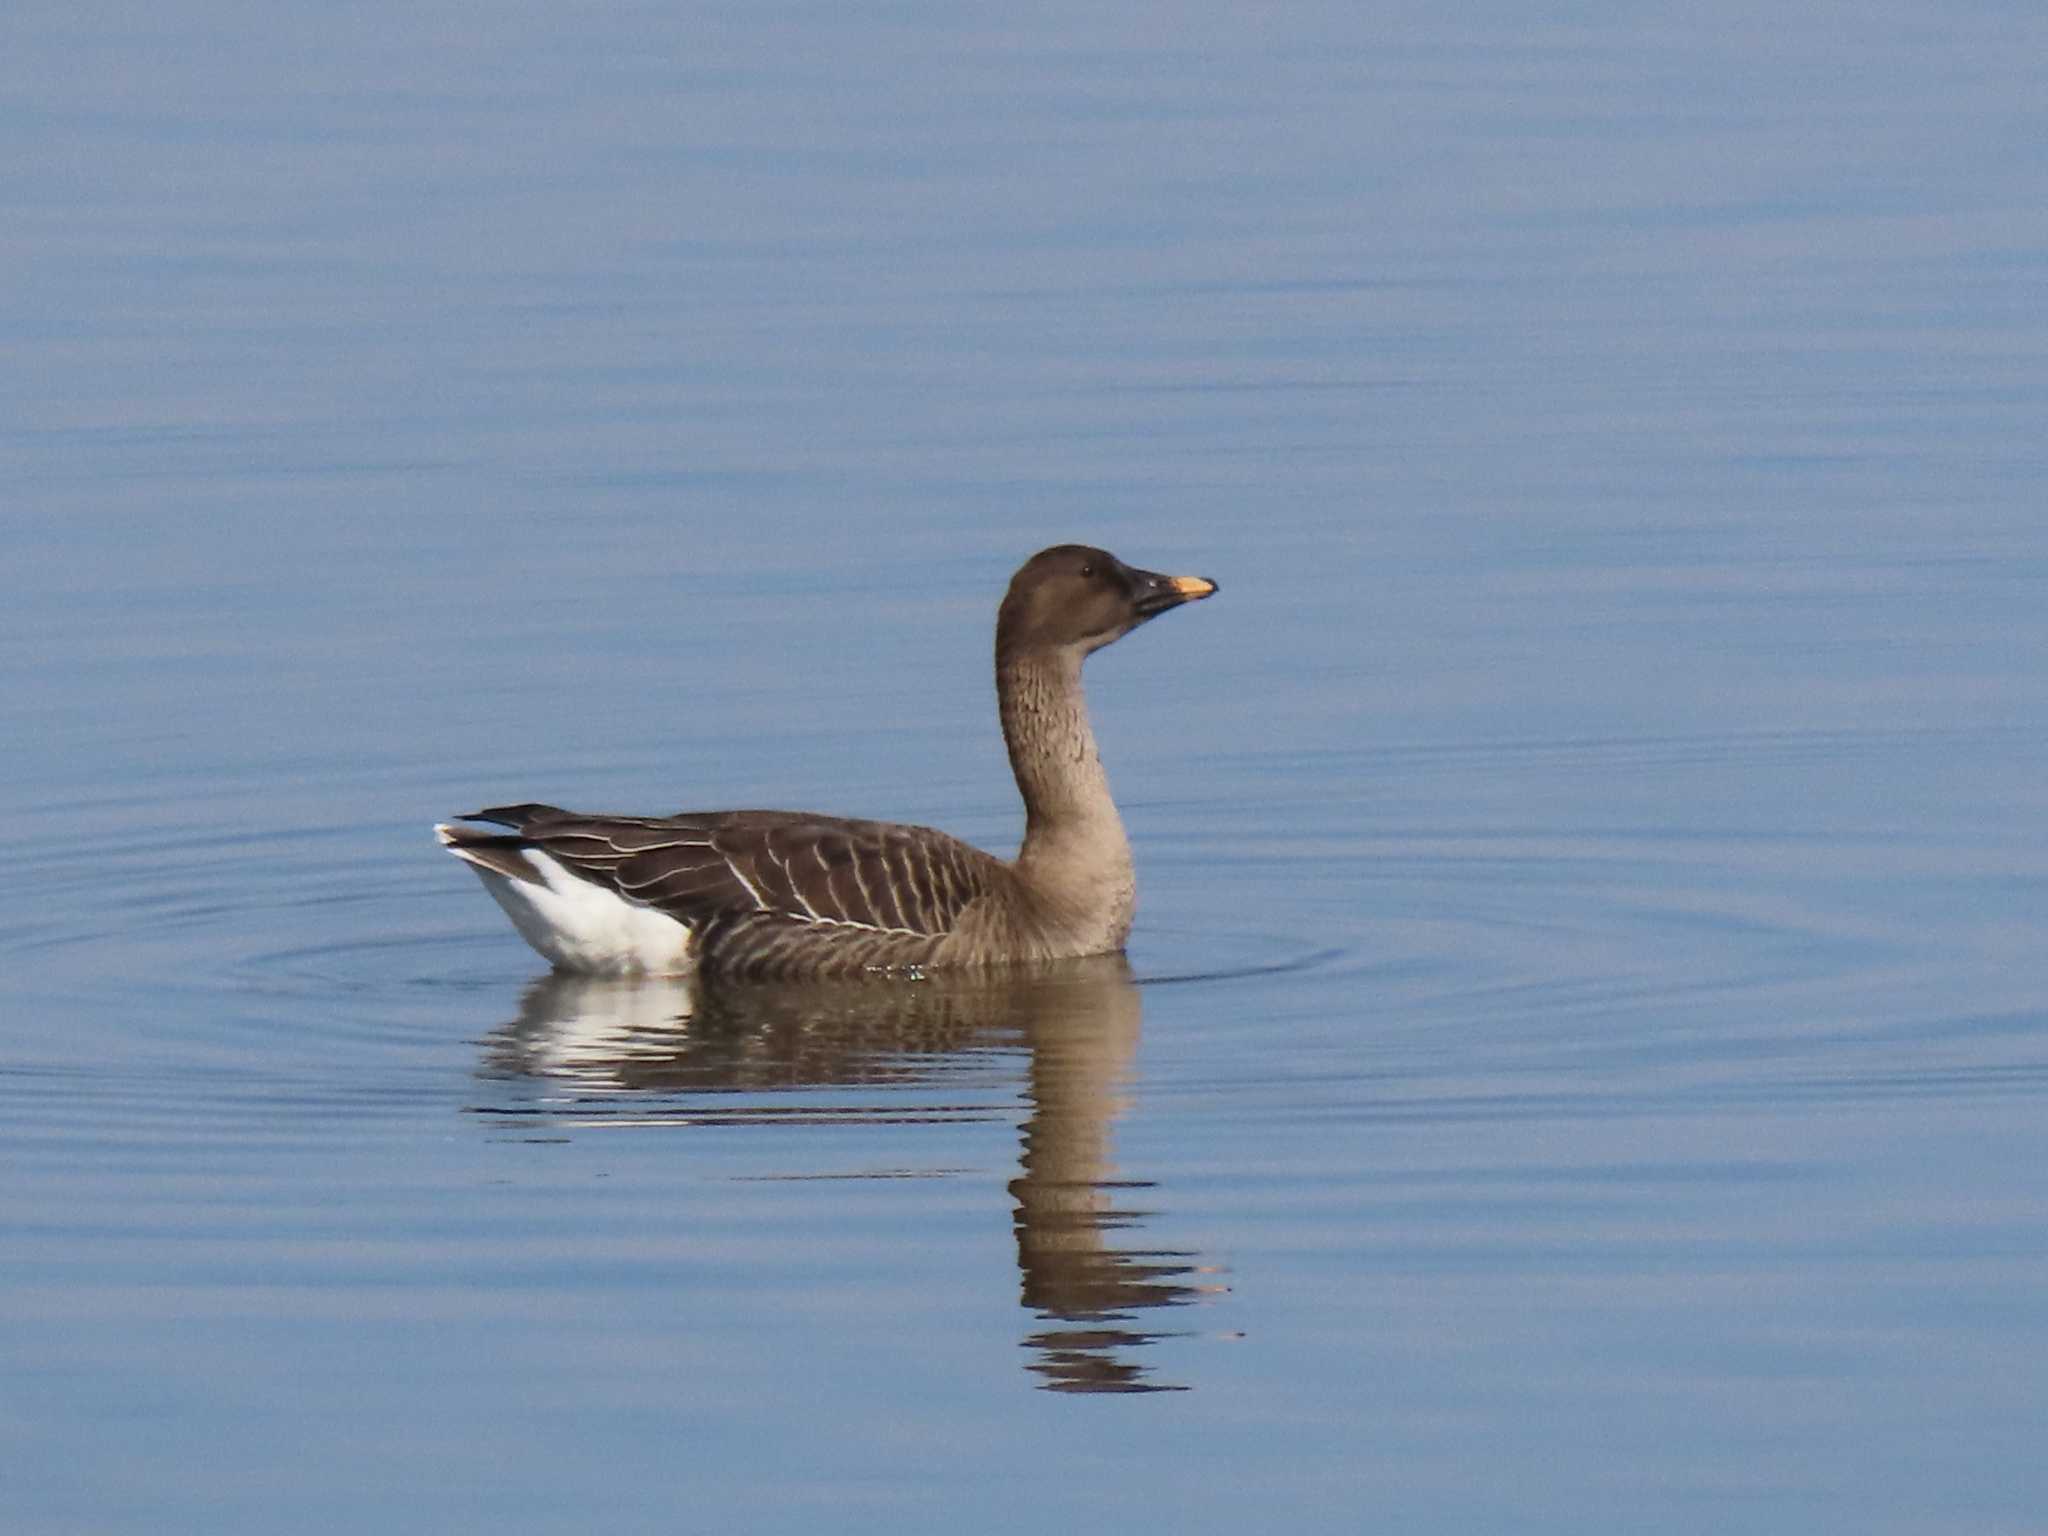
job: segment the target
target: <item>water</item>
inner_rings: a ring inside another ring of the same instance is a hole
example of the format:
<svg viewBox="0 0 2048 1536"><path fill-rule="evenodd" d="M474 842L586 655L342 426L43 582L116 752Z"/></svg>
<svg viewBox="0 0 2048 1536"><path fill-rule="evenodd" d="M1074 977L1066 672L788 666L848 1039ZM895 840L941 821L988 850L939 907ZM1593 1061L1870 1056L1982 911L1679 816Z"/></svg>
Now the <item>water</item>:
<svg viewBox="0 0 2048 1536"><path fill-rule="evenodd" d="M2042 471L2048 182L2038 166L2041 17L2018 5L1558 13L1295 7L980 14L951 8L234 7L15 9L8 37L0 389L0 849L0 1411L9 1531L1082 1528L1940 1531L2038 1528L2048 1307ZM1142 914L1128 963L986 984L728 997L552 983L426 826L477 804L542 797L599 809L788 805L933 823L997 848L1018 835L985 676L993 600L1024 553L1075 536L1224 586L1090 664L1099 730L1139 856Z"/></svg>

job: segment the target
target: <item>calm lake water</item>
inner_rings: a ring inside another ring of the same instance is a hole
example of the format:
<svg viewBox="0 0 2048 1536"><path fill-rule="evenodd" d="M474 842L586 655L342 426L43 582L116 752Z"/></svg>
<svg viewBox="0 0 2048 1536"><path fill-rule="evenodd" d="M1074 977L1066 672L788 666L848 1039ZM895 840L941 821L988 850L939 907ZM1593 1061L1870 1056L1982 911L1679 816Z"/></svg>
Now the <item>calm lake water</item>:
<svg viewBox="0 0 2048 1536"><path fill-rule="evenodd" d="M1674 8L1188 7L231 5L12 8L0 91L0 731L0 1427L9 1533L678 1530L2040 1531L2048 1528L2048 696L2048 163L2041 157L2044 12L2021 4ZM1020 832L987 680L993 604L1024 554L1077 537L1223 586L1091 663L1092 700L1141 871L1130 961L980 982L724 994L551 980L427 826L478 804L536 798L618 811L772 804L932 823L1003 850Z"/></svg>

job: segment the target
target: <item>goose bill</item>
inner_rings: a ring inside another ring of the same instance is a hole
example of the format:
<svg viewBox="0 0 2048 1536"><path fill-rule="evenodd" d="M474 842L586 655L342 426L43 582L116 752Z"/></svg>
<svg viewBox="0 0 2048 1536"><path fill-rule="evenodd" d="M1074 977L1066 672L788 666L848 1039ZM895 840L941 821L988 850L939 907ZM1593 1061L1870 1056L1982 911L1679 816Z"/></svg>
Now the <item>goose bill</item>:
<svg viewBox="0 0 2048 1536"><path fill-rule="evenodd" d="M1216 582L1199 576L1171 576L1153 572L1135 571L1139 581L1139 591L1135 605L1141 615L1148 618L1188 602L1210 597L1218 590Z"/></svg>

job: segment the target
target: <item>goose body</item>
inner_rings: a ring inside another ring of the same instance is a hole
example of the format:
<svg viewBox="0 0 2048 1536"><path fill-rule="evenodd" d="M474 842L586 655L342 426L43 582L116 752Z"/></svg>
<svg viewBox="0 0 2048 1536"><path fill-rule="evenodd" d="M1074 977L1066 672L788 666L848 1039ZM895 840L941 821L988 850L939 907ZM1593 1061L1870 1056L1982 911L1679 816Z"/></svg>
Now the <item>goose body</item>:
<svg viewBox="0 0 2048 1536"><path fill-rule="evenodd" d="M1165 610L1213 594L1214 582L1137 570L1098 549L1069 545L1041 551L1015 573L999 611L996 641L997 692L1006 744L1026 811L1026 832L1016 859L1004 861L932 828L785 811L746 810L654 816L580 814L537 803L487 808L435 828L442 845L471 865L522 936L558 970L581 973L797 978L1067 959L1122 949L1136 905L1132 855L1096 749L1080 682L1084 657Z"/></svg>

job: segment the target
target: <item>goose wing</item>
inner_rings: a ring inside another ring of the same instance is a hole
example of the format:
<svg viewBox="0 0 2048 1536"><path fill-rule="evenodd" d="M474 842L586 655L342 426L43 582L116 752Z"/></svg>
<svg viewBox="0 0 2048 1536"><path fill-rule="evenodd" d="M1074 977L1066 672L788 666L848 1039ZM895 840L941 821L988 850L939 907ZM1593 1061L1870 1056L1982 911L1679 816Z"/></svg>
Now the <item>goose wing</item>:
<svg viewBox="0 0 2048 1536"><path fill-rule="evenodd" d="M515 845L540 851L583 878L673 916L694 929L766 919L812 927L839 927L930 940L950 933L967 905L987 893L1002 865L981 851L930 828L774 811L741 811L653 817L579 814L540 804L489 808L462 818L510 827Z"/></svg>

